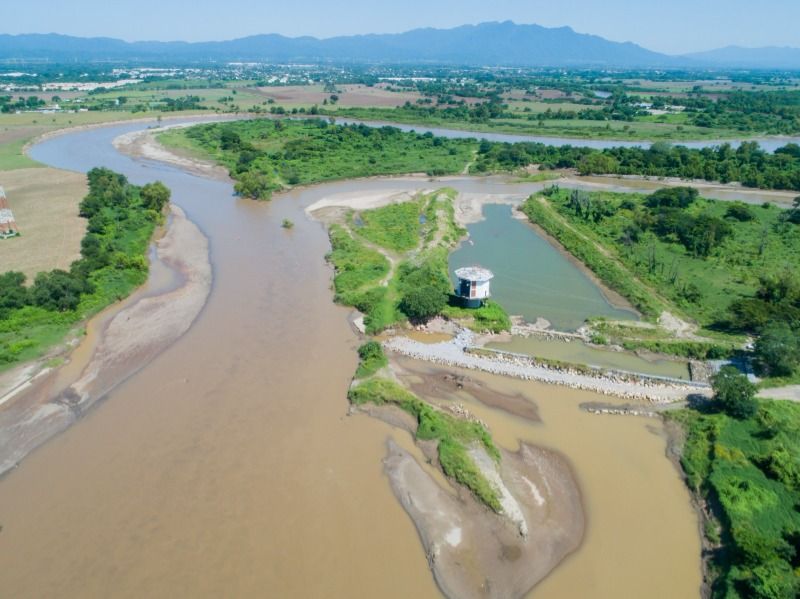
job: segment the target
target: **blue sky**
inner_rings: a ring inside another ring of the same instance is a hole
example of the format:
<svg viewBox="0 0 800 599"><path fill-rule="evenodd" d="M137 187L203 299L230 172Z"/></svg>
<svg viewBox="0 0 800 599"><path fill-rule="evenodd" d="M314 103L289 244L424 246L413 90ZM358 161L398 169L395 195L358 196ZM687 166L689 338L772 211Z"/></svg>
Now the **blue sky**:
<svg viewBox="0 0 800 599"><path fill-rule="evenodd" d="M679 53L709 49L731 44L748 46L781 45L800 46L800 0L564 0L400 0L393 2L377 0L354 0L334 2L322 0L39 0L28 2L0 1L0 33L45 33L54 32L83 36L106 36L132 40L221 40L261 33L280 33L291 36L308 35L324 37L346 34L399 32L418 27L429 26L444 28L470 23L509 19L519 23L535 23L549 27L568 25L580 32L597 34L615 41L632 41L654 50L670 53Z"/></svg>

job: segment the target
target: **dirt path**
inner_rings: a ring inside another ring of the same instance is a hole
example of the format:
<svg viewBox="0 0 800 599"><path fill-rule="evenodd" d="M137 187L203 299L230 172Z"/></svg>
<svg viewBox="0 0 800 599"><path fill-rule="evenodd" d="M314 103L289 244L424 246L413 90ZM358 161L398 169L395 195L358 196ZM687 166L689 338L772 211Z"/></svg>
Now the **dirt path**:
<svg viewBox="0 0 800 599"><path fill-rule="evenodd" d="M800 385L790 385L783 387L778 387L763 389L758 393L758 397L772 399L780 399L800 402Z"/></svg>

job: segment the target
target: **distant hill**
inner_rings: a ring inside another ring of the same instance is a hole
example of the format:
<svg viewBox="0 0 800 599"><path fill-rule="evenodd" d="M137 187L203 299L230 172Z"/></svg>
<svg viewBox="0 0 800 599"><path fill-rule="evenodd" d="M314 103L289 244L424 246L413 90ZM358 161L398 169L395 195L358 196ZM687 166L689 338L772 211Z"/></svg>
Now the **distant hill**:
<svg viewBox="0 0 800 599"><path fill-rule="evenodd" d="M747 48L738 46L730 46L705 52L689 54L684 57L690 60L701 63L729 67L768 68L787 69L800 69L800 48L782 47Z"/></svg>
<svg viewBox="0 0 800 599"><path fill-rule="evenodd" d="M253 36L229 41L189 43L183 42L129 42L108 38L80 38L54 34L0 35L0 59L45 59L53 61L91 60L199 61L208 60L231 61L241 60L256 61L339 61L395 63L414 62L472 65L659 67L683 65L684 60L647 50L635 44L612 42L597 36L577 33L570 28L547 28L536 25L520 25L507 21L463 26L445 30L428 28L414 30L399 34L379 34L348 36L320 39L309 37L291 38L275 34Z"/></svg>
<svg viewBox="0 0 800 599"><path fill-rule="evenodd" d="M651 51L630 42L613 42L598 36L578 33L568 27L552 28L504 21L462 26L450 29L421 28L398 34L379 34L344 36L322 39L311 37L292 38L276 34L266 34L219 42L130 42L109 38L83 38L52 34L0 35L0 60L100 61L187 62L218 61L261 61L265 62L318 61L373 63L402 63L419 62L475 66L628 67L697 67L704 66L800 69L800 48L743 48L735 46L683 56L671 56Z"/></svg>

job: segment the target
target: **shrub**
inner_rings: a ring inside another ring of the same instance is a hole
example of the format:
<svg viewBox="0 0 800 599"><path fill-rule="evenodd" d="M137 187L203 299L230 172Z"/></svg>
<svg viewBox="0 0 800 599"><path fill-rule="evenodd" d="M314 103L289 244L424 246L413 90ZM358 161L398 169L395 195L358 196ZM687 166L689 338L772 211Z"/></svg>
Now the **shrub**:
<svg viewBox="0 0 800 599"><path fill-rule="evenodd" d="M362 378L370 376L382 368L387 365L388 361L379 342L371 340L358 347L358 352L360 360L359 366L356 372L356 378Z"/></svg>
<svg viewBox="0 0 800 599"><path fill-rule="evenodd" d="M714 402L721 410L733 418L744 419L754 416L758 407L757 401L755 398L756 388L745 375L739 372L735 367L728 365L721 368L717 374L712 377L712 387L714 391Z"/></svg>
<svg viewBox="0 0 800 599"><path fill-rule="evenodd" d="M763 329L760 336L755 342L754 355L760 373L772 376L790 376L800 364L800 339L797 334L787 323L776 322L769 325Z"/></svg>

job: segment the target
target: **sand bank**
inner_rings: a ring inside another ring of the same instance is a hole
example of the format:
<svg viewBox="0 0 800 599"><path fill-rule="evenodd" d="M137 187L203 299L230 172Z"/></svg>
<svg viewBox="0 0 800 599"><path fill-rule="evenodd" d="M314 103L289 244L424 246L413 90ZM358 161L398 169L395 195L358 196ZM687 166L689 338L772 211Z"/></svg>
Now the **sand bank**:
<svg viewBox="0 0 800 599"><path fill-rule="evenodd" d="M93 354L77 379L64 389L52 388L56 378L44 376L19 392L0 410L0 475L12 468L32 450L76 421L118 384L140 369L187 331L203 307L210 291L212 277L207 239L176 205L171 205L172 219L166 235L156 242L158 259L179 275L181 285L162 294L137 298L114 315L101 333Z"/></svg>
<svg viewBox="0 0 800 599"><path fill-rule="evenodd" d="M395 495L415 524L436 582L446 597L460 599L492 597L513 598L523 597L570 553L580 545L583 536L584 518L579 491L566 461L554 452L523 444L517 452L502 451L500 466L485 454L479 463L482 470L488 470L488 478L502 491L504 514L494 514L461 488L455 497L450 489L445 489L406 451L390 440L388 444L384 467Z"/></svg>
<svg viewBox="0 0 800 599"><path fill-rule="evenodd" d="M118 151L135 159L150 160L169 164L190 173L204 177L225 181L230 181L228 170L212 161L207 161L173 149L167 148L158 142L156 136L160 133L173 128L183 128L195 125L198 123L182 123L182 124L131 132L120 136L113 140L113 145Z"/></svg>

